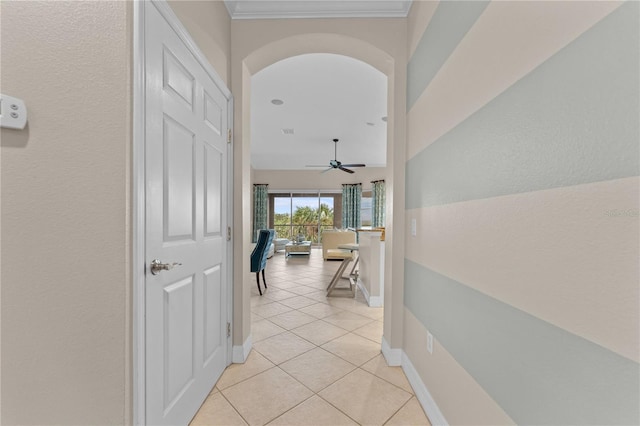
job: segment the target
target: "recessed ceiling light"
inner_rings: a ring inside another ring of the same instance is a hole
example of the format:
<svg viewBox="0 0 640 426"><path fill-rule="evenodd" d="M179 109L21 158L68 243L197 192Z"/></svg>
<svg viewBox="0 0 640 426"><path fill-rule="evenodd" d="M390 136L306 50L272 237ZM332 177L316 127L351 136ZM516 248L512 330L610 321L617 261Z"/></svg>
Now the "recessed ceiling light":
<svg viewBox="0 0 640 426"><path fill-rule="evenodd" d="M380 119L384 122L387 122L387 116L385 116Z"/></svg>
<svg viewBox="0 0 640 426"><path fill-rule="evenodd" d="M277 106L285 104L283 103L285 102L279 99L272 99L271 102L273 105L277 105Z"/></svg>
<svg viewBox="0 0 640 426"><path fill-rule="evenodd" d="M375 126L375 124L371 122L367 122L365 123L369 126Z"/></svg>

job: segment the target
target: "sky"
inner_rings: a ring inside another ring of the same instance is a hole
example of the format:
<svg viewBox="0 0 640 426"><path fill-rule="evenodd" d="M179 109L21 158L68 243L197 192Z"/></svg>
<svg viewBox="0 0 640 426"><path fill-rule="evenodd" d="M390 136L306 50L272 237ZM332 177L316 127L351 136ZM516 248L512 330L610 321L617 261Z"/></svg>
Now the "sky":
<svg viewBox="0 0 640 426"><path fill-rule="evenodd" d="M291 197L274 197L275 202L274 209L276 214L281 213L287 214L290 213L291 205ZM314 209L318 208L318 197L294 197L294 210L298 207L310 207ZM333 198L331 197L326 198L322 196L321 202L328 205L331 208L333 208Z"/></svg>

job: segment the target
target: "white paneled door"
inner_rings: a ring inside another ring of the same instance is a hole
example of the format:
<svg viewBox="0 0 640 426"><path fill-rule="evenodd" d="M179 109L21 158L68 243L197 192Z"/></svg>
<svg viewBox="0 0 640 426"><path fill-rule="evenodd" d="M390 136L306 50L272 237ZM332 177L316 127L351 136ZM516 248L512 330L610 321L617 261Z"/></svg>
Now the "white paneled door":
<svg viewBox="0 0 640 426"><path fill-rule="evenodd" d="M227 291L227 208L228 204L227 175L227 142L229 101L202 65L152 2L145 2L145 130L146 215L145 350L145 418L148 425L187 425L227 365ZM161 264L156 274L151 271L154 259Z"/></svg>

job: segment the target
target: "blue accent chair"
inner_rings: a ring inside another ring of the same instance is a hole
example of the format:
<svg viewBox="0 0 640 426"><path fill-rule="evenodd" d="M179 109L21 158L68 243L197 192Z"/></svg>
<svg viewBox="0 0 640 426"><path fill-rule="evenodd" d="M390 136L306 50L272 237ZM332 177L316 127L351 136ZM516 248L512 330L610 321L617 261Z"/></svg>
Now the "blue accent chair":
<svg viewBox="0 0 640 426"><path fill-rule="evenodd" d="M262 271L262 275L265 291L267 288L265 277L265 269L267 261L267 257L269 249L275 236L275 232L272 228L268 230L260 230L257 243L250 257L251 271L256 273L257 284L260 295L262 295L259 276L260 271Z"/></svg>

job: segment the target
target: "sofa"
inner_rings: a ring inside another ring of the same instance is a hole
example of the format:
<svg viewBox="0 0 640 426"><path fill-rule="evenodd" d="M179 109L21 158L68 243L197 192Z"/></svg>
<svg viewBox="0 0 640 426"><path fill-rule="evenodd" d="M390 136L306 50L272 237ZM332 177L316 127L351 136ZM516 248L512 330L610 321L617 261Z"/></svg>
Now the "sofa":
<svg viewBox="0 0 640 426"><path fill-rule="evenodd" d="M342 244L356 244L356 232L349 230L324 230L321 235L321 240L323 256L323 260L336 259L343 259L346 252L337 247Z"/></svg>
<svg viewBox="0 0 640 426"><path fill-rule="evenodd" d="M275 238L274 241L274 249L277 253L277 251L285 250L285 246L290 242L290 240L285 238Z"/></svg>

